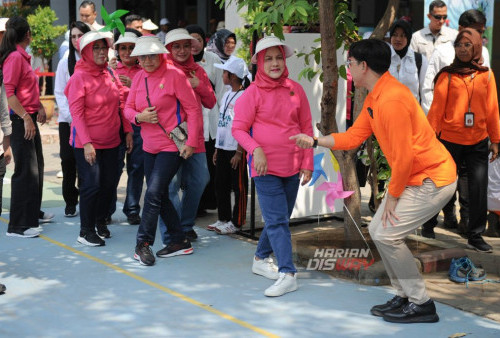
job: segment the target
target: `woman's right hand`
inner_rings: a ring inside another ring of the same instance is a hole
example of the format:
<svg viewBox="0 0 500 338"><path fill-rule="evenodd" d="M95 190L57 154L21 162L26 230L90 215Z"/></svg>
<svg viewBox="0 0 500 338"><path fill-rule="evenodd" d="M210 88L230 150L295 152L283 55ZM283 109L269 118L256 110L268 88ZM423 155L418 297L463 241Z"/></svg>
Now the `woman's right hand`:
<svg viewBox="0 0 500 338"><path fill-rule="evenodd" d="M268 170L267 163L267 159L264 152L261 147L258 147L254 149L253 154L254 167L256 171L259 176L263 176L267 174L267 168Z"/></svg>
<svg viewBox="0 0 500 338"><path fill-rule="evenodd" d="M23 119L24 121L24 125L25 133L24 138L27 140L32 140L35 136L36 132L36 128L32 119L30 115L28 114L26 114Z"/></svg>
<svg viewBox="0 0 500 338"><path fill-rule="evenodd" d="M141 113L137 115L137 120L140 122L152 123L154 124L159 122L158 118L157 113L155 110L156 106L151 106L153 107L148 107L144 109Z"/></svg>
<svg viewBox="0 0 500 338"><path fill-rule="evenodd" d="M212 160L213 163L215 167L216 166L217 152L217 148L216 148L213 155Z"/></svg>
<svg viewBox="0 0 500 338"><path fill-rule="evenodd" d="M84 153L85 159L91 166L95 164L96 162L96 153L92 143L86 143L84 146Z"/></svg>

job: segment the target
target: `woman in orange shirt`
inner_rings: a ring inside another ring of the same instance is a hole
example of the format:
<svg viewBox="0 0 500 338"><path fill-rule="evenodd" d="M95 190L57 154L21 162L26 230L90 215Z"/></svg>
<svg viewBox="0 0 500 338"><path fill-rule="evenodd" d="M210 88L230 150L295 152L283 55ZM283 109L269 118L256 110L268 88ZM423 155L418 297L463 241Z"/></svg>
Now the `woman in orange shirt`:
<svg viewBox="0 0 500 338"><path fill-rule="evenodd" d="M495 79L493 74L488 67L482 66L482 38L476 30L466 28L459 33L455 42L455 59L451 65L443 68L435 77L434 100L427 116L430 123L442 142L451 154L459 168L463 160L467 172L469 195L469 219L467 232L468 246L472 249L484 252L492 252L492 247L483 240L482 235L485 229L487 212L488 156L490 150L492 154L491 161L495 160L498 154L498 144L500 140L500 122Z"/></svg>

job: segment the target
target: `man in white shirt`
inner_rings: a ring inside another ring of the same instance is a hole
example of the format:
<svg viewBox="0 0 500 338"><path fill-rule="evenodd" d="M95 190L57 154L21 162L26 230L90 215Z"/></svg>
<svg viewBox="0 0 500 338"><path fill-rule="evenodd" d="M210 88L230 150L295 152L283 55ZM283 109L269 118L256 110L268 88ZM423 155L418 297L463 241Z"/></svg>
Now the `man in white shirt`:
<svg viewBox="0 0 500 338"><path fill-rule="evenodd" d="M167 18L162 18L160 21L160 33L159 31L156 35L160 40L162 43L163 44L165 43L165 39L167 32L168 34L170 22L169 21Z"/></svg>
<svg viewBox="0 0 500 338"><path fill-rule="evenodd" d="M440 0L435 0L429 6L429 12L427 15L430 21L429 25L418 31L413 34L410 47L414 51L425 55L429 60L435 47L442 44L452 41L454 41L458 32L455 30L445 26L444 25L447 19L447 8L445 3Z"/></svg>
<svg viewBox="0 0 500 338"><path fill-rule="evenodd" d="M98 30L105 27L96 22L97 15L95 3L92 1L84 1L80 4L79 11L80 21L81 21L88 24L92 29L97 31Z"/></svg>

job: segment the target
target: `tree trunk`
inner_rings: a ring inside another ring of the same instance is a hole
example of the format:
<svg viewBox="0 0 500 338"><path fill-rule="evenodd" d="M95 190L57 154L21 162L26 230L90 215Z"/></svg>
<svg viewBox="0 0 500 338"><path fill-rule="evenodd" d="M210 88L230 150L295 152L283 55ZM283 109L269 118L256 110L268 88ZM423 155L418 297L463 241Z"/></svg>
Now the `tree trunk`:
<svg viewBox="0 0 500 338"><path fill-rule="evenodd" d="M323 87L323 91L321 103L321 121L316 125L322 135L327 135L333 132L338 132L338 127L336 119L336 108L338 88L338 80L337 53L336 49L331 47L336 45L334 17L335 19L334 1L328 0L319 0L319 13L322 53ZM332 151L338 162L343 180L343 186L345 190L352 190L356 193L345 199L344 203L349 210L354 219L351 219L348 213L344 211L344 218L345 240L349 242L354 239L353 234L358 233L354 226L354 220L359 224L360 222L360 191L355 169L356 150L348 151Z"/></svg>

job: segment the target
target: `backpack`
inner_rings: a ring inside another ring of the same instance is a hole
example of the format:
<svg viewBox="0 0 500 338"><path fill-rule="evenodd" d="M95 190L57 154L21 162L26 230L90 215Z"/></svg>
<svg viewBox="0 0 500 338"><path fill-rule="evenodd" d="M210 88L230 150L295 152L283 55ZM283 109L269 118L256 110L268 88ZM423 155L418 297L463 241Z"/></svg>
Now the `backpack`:
<svg viewBox="0 0 500 338"><path fill-rule="evenodd" d="M417 69L417 73L419 79L420 77L420 72L422 64L422 54L417 52L414 52L415 56L415 58Z"/></svg>

